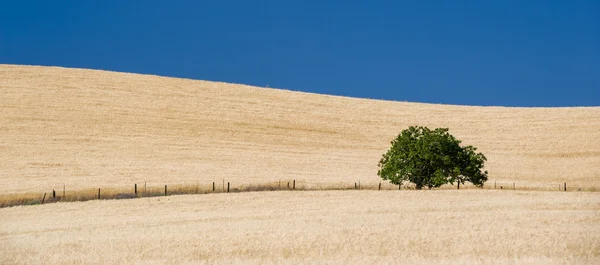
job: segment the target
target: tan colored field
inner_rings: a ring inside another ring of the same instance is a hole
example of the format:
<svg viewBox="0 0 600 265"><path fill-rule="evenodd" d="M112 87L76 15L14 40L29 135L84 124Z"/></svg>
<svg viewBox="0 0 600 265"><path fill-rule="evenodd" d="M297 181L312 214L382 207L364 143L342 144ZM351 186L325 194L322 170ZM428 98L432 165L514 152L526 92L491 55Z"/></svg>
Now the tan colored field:
<svg viewBox="0 0 600 265"><path fill-rule="evenodd" d="M412 263L443 264L447 263L596 264L600 261L600 197L597 193L577 192L563 192L466 190L462 191L360 191L260 192L229 194L191 195L139 199L80 202L6 208L0 210L0 264L135 264L252 263L313 263L353 264Z"/></svg>
<svg viewBox="0 0 600 265"><path fill-rule="evenodd" d="M380 181L376 175L378 159L389 148L389 141L408 125L447 127L466 144L476 145L488 158L489 184L518 182L519 187L549 187L556 190L559 183L568 182L570 187L600 189L600 107L578 108L516 108L453 106L346 98L221 83L101 71L47 67L0 65L0 195L5 196L60 190L65 183L68 191L89 191L92 197L97 187L108 193L147 181L150 188L159 191L164 184L189 188L227 180L237 187L245 184L297 179L300 186L361 183L373 187ZM92 201L0 208L0 264L86 264L245 263L575 263L600 263L600 193L483 190L387 191L283 191L159 197L130 200Z"/></svg>
<svg viewBox="0 0 600 265"><path fill-rule="evenodd" d="M61 189L64 183L70 189L126 186L147 181L154 184L193 183L207 183L224 179L235 184L293 179L309 183L325 182L330 183L377 183L377 161L389 146L389 141L409 125L423 125L433 127L449 127L452 133L467 144L476 145L488 158L487 168L490 173L490 182L516 182L520 185L556 185L568 181L569 186L600 187L600 107L580 108L518 108L457 106L396 102L328 96L221 83L102 71L48 67L0 65L0 194Z"/></svg>

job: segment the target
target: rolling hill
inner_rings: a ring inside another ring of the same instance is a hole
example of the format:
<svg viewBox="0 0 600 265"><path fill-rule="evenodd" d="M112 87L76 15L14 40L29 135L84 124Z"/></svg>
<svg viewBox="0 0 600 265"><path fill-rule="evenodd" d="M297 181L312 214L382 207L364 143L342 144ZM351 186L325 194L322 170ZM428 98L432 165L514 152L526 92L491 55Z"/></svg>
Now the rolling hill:
<svg viewBox="0 0 600 265"><path fill-rule="evenodd" d="M365 183L378 183L377 162L389 146L389 142L402 130L411 125L450 128L450 132L467 144L476 146L489 158L486 165L491 181L526 183L532 185L550 185L567 182L571 185L600 188L600 107L532 108L461 106L385 101L314 94L234 84L94 70L34 66L0 65L0 182L0 193L14 193L62 187L64 183L71 188L108 187L146 181L150 183L186 183L219 181L223 179L237 183L294 179L308 183L351 183L359 180Z"/></svg>

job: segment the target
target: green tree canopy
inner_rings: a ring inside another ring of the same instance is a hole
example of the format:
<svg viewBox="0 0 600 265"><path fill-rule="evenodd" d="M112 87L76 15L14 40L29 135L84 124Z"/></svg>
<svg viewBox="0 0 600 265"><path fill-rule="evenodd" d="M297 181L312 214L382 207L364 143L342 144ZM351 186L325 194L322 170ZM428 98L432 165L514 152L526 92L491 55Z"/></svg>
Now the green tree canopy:
<svg viewBox="0 0 600 265"><path fill-rule="evenodd" d="M394 184L398 185L405 181L414 183L417 189L438 187L444 184L457 182L461 184L468 182L480 187L488 180L487 171L482 171L486 157L481 153L477 153L474 146L460 146L461 141L450 134L448 128L438 128L434 130L420 126L411 126L400 133L391 143L391 147L383 156L379 162L379 169L378 174L383 180L387 180Z"/></svg>

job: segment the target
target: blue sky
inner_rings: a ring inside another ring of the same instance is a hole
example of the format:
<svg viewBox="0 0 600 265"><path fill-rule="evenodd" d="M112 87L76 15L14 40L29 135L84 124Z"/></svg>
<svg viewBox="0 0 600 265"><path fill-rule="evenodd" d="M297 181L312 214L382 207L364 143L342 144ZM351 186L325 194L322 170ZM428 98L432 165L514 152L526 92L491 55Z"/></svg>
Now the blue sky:
<svg viewBox="0 0 600 265"><path fill-rule="evenodd" d="M469 105L533 106L600 106L600 1L525 1L521 0L481 1L217 1L26 1L4 1L0 3L0 63L45 65L112 70L238 83L336 95L420 102Z"/></svg>

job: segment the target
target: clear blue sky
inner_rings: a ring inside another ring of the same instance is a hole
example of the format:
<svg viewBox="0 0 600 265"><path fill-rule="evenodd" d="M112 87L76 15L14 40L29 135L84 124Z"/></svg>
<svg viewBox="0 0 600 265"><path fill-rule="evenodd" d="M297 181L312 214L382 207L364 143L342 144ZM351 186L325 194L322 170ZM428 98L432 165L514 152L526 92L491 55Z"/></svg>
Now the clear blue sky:
<svg viewBox="0 0 600 265"><path fill-rule="evenodd" d="M32 1L19 1L1 1L0 6L0 63L44 65L100 69L229 82L347 96L448 104L519 106L600 106L600 1L505 0L493 1L270 1Z"/></svg>

